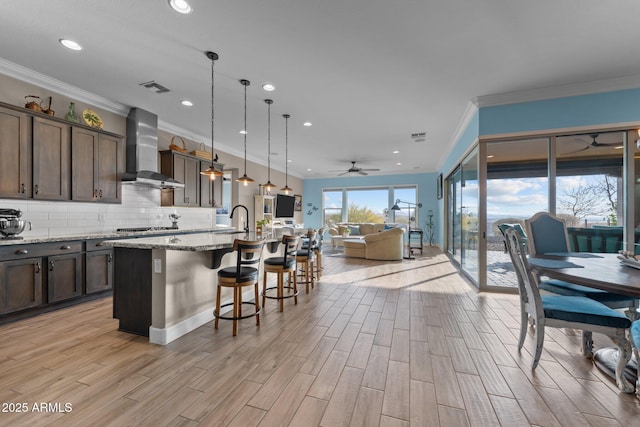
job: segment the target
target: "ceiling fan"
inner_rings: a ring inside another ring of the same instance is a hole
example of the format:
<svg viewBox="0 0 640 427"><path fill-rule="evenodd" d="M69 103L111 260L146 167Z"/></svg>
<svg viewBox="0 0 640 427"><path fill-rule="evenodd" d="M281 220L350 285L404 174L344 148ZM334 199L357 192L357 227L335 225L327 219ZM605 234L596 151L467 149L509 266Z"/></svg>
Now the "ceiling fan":
<svg viewBox="0 0 640 427"><path fill-rule="evenodd" d="M375 171L380 171L380 169L370 169L372 168L367 169L356 167L356 161L351 161L352 165L348 170L338 175L338 176L342 176L347 174L351 174L368 175L367 171L368 172ZM340 172L343 170L332 170L334 171L329 171L332 172Z"/></svg>
<svg viewBox="0 0 640 427"><path fill-rule="evenodd" d="M599 142L597 141L598 133L588 134L593 140L589 142L579 138L577 138L574 140L587 145L586 147L579 151L587 150L587 149L595 147L595 148L600 147L615 147L622 146L622 142L617 142L607 143Z"/></svg>

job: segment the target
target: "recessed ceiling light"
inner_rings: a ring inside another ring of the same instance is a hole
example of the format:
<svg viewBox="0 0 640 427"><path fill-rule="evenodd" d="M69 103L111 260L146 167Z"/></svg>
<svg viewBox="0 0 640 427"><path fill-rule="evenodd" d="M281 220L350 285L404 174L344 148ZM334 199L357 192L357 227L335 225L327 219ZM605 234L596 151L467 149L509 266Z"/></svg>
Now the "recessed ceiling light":
<svg viewBox="0 0 640 427"><path fill-rule="evenodd" d="M181 104L184 106L189 107L193 106L193 102L189 100L185 100L187 99L183 100L182 99Z"/></svg>
<svg viewBox="0 0 640 427"><path fill-rule="evenodd" d="M293 161L290 159L288 159L287 162L290 163Z"/></svg>
<svg viewBox="0 0 640 427"><path fill-rule="evenodd" d="M273 91L275 90L275 86L274 85L269 83L265 83L262 87L265 91Z"/></svg>
<svg viewBox="0 0 640 427"><path fill-rule="evenodd" d="M243 135L248 133L246 132L248 131L243 130L242 129L239 133Z"/></svg>
<svg viewBox="0 0 640 427"><path fill-rule="evenodd" d="M492 155L487 155L487 158L493 158L496 156Z"/></svg>
<svg viewBox="0 0 640 427"><path fill-rule="evenodd" d="M304 123L303 125L307 127L313 126L312 125L312 123L310 122L304 122Z"/></svg>
<svg viewBox="0 0 640 427"><path fill-rule="evenodd" d="M397 162L396 165L400 166L403 164L401 162Z"/></svg>
<svg viewBox="0 0 640 427"><path fill-rule="evenodd" d="M177 12L181 14L190 14L193 10L192 8L187 1L183 0L169 0L169 4L172 9Z"/></svg>
<svg viewBox="0 0 640 427"><path fill-rule="evenodd" d="M312 169L310 168L308 168L307 171L312 171Z"/></svg>
<svg viewBox="0 0 640 427"><path fill-rule="evenodd" d="M393 154L397 154L400 152L398 150L394 150L393 153Z"/></svg>
<svg viewBox="0 0 640 427"><path fill-rule="evenodd" d="M59 39L59 42L65 47L72 50L78 51L82 50L82 46L76 42L72 40L66 39Z"/></svg>

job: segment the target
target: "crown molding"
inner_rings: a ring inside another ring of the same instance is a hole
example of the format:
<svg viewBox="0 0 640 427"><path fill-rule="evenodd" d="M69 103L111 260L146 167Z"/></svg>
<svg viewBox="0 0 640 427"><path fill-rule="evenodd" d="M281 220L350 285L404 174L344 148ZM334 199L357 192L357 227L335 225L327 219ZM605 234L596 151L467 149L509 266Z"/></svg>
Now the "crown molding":
<svg viewBox="0 0 640 427"><path fill-rule="evenodd" d="M29 83L57 93L63 94L80 101L100 108L107 111L126 117L129 111L129 107L123 104L102 97L61 81L45 75L30 69L0 58L0 73L4 74L15 79Z"/></svg>
<svg viewBox="0 0 640 427"><path fill-rule="evenodd" d="M480 96L473 99L471 102L480 108L501 105L525 102L538 101L548 99L560 98L630 89L640 88L640 75L635 75L620 78L577 83L565 85L547 87L527 90Z"/></svg>

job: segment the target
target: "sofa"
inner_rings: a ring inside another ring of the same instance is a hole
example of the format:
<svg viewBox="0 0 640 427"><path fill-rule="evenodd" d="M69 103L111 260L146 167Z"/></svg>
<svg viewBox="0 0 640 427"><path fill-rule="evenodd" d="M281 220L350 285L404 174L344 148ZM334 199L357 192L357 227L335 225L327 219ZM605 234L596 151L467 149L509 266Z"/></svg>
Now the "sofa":
<svg viewBox="0 0 640 427"><path fill-rule="evenodd" d="M351 257L363 258L373 260L402 260L404 252L404 228L396 227L385 230L375 233L365 235L363 239L353 240L348 239L343 241L344 249L344 256Z"/></svg>
<svg viewBox="0 0 640 427"><path fill-rule="evenodd" d="M377 223L342 223L340 224L336 224L330 227L328 227L328 231L331 236L343 236L347 228L350 232L350 235L353 236L361 235L362 236L377 233L385 229L385 227L391 227L391 224Z"/></svg>

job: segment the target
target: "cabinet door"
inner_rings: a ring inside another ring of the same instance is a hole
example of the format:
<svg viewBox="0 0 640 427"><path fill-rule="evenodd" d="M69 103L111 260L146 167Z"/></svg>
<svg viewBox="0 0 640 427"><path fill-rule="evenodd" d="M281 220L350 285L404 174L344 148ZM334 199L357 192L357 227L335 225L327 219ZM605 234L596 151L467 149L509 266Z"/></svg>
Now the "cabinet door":
<svg viewBox="0 0 640 427"><path fill-rule="evenodd" d="M120 176L124 170L123 146L121 138L100 134L98 140L99 146L97 160L97 172L98 192L99 200L103 202L121 202L121 197Z"/></svg>
<svg viewBox="0 0 640 427"><path fill-rule="evenodd" d="M89 294L105 290L111 289L113 285L113 250L105 250L103 251L86 252L86 257L85 267L86 275L86 293Z"/></svg>
<svg viewBox="0 0 640 427"><path fill-rule="evenodd" d="M48 256L48 302L50 303L59 301L81 295L82 291L82 276L83 266L81 253L71 253L71 254Z"/></svg>
<svg viewBox="0 0 640 427"><path fill-rule="evenodd" d="M98 196L98 187L95 178L97 174L95 160L97 156L98 137L97 133L85 129L73 127L72 132L71 157L72 159L72 188L71 199L77 201L89 201L96 200Z"/></svg>
<svg viewBox="0 0 640 427"><path fill-rule="evenodd" d="M29 115L8 109L0 108L0 198L30 198L32 187L30 161L31 163L31 128L30 123L31 119Z"/></svg>
<svg viewBox="0 0 640 427"><path fill-rule="evenodd" d="M42 305L43 301L42 294L42 258L31 258L25 259L0 262L0 314L4 314Z"/></svg>
<svg viewBox="0 0 640 427"><path fill-rule="evenodd" d="M174 205L179 206L199 206L200 163L197 159L177 154L173 154L173 177L185 184L184 188L174 190Z"/></svg>
<svg viewBox="0 0 640 427"><path fill-rule="evenodd" d="M33 198L49 200L70 200L70 153L71 149L70 138L70 126L57 122L34 116L33 121Z"/></svg>
<svg viewBox="0 0 640 427"><path fill-rule="evenodd" d="M209 176L204 175L200 175L200 207L212 207L214 198L218 196L212 194L212 190L214 187L217 180L221 180L221 177L216 177L216 180L211 180ZM206 161L200 161L200 172L208 169L211 163Z"/></svg>

